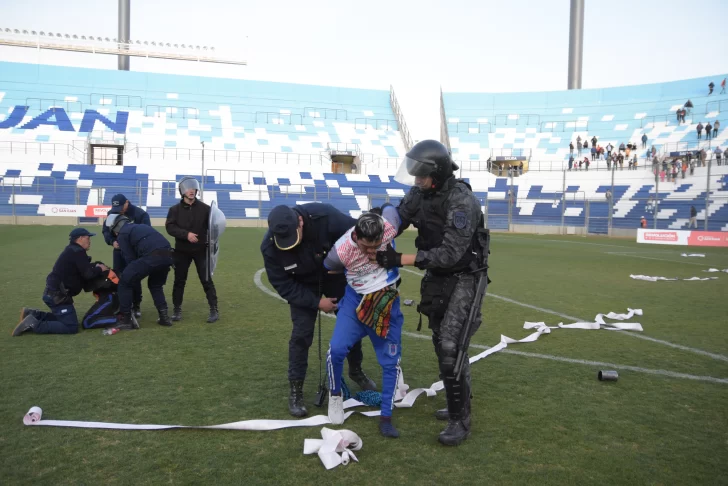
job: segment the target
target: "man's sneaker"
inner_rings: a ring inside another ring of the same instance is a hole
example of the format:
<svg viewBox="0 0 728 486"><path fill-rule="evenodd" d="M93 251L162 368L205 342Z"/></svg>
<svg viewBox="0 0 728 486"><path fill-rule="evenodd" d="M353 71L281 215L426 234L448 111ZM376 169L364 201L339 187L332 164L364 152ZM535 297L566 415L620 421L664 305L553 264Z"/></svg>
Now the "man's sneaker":
<svg viewBox="0 0 728 486"><path fill-rule="evenodd" d="M140 304L134 304L132 310L133 316L138 319L141 318L142 315L140 307Z"/></svg>
<svg viewBox="0 0 728 486"><path fill-rule="evenodd" d="M344 423L344 415L343 400L343 396L339 395L338 396L329 394L328 409L328 417L333 425L340 425Z"/></svg>
<svg viewBox="0 0 728 486"><path fill-rule="evenodd" d="M182 311L181 307L174 307L173 312L173 316L172 314L171 320L176 322L182 320Z"/></svg>
<svg viewBox="0 0 728 486"><path fill-rule="evenodd" d="M34 331L39 322L33 315L29 314L15 327L12 333L12 336L19 336L24 333L30 331Z"/></svg>

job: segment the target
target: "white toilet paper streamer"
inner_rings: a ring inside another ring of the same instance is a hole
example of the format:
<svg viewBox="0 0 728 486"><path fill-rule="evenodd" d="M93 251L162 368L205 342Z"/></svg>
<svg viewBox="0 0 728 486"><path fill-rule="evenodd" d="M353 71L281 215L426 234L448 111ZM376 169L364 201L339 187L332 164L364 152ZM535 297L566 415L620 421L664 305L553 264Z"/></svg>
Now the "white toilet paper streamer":
<svg viewBox="0 0 728 486"><path fill-rule="evenodd" d="M723 272L728 273L728 269L723 269L711 268L707 270L703 270L703 272Z"/></svg>
<svg viewBox="0 0 728 486"><path fill-rule="evenodd" d="M294 427L306 427L332 424L327 416L319 415L297 420L269 420L265 419L249 420L209 426L158 425L154 424L130 424L59 420L42 420L42 409L34 405L23 418L23 423L28 426L47 426L131 430L204 429L266 431ZM604 318L623 321L642 314L642 309L628 309L628 314L597 314L594 322L580 322L549 327L543 322L525 322L523 328L534 332L522 339L518 340L502 335L498 344L470 358L468 362L472 364L513 344L534 342L544 334L549 334L556 329L610 330L619 331L644 331L640 323L605 323ZM417 388L410 390L405 383L401 372L395 397L395 406L399 408L409 408L413 406L417 398L423 394L429 397L434 396L445 387L442 381L435 382L427 388ZM366 405L354 399L348 399L343 404L345 409ZM379 416L380 410L359 412L370 417ZM346 421L355 411L349 411L344 414Z"/></svg>
<svg viewBox="0 0 728 486"><path fill-rule="evenodd" d="M693 253L689 254L685 253L682 253L681 256L684 257L705 257L705 254Z"/></svg>
<svg viewBox="0 0 728 486"><path fill-rule="evenodd" d="M680 280L685 281L700 281L715 280L719 277L702 277L680 278L670 278L658 276L634 275L629 275L632 279L648 281L652 282L661 281L676 281Z"/></svg>
<svg viewBox="0 0 728 486"><path fill-rule="evenodd" d="M352 460L359 462L353 451L357 451L361 449L363 445L361 438L353 431L344 429L340 430L334 430L324 427L321 430L322 439L305 439L303 454L310 454L317 453L323 464L327 470L331 469L339 465L346 465Z"/></svg>

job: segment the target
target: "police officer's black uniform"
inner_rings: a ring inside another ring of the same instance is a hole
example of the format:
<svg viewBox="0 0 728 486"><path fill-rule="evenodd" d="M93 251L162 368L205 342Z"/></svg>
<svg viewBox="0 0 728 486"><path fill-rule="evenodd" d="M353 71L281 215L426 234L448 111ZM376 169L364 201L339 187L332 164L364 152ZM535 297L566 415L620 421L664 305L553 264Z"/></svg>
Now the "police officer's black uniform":
<svg viewBox="0 0 728 486"><path fill-rule="evenodd" d="M83 228L76 228L69 234L70 242L59 256L46 280L46 285L42 298L43 302L50 308L50 312L27 308L21 309L21 321L13 332L13 336L18 336L25 332L32 331L38 334L73 334L78 332L79 322L74 304L73 297L79 294L83 289L84 283L93 280L105 273L102 268L92 263L85 249L76 243L76 239L82 236L96 236Z"/></svg>
<svg viewBox="0 0 728 486"><path fill-rule="evenodd" d="M261 249L269 282L283 299L289 303L293 327L289 343L289 361L288 376L290 383L289 410L293 416L305 416L307 412L303 399L303 386L308 364L308 351L313 341L320 299L322 295L332 298L341 299L345 293L346 279L343 274L328 274L323 267L323 259L335 242L348 230L355 225L356 220L344 214L329 204L311 203L291 208L281 205L272 210L268 218L269 228L261 245ZM375 385L366 376L361 367L363 357L360 341L351 350L348 356L350 377L362 388L374 389ZM278 243L292 236L294 241L293 246L286 250L279 248ZM298 217L303 218L303 233L299 243L295 246L296 234L299 223Z"/></svg>
<svg viewBox="0 0 728 486"><path fill-rule="evenodd" d="M416 144L406 156L402 167L410 176L433 177L433 185L427 188L413 187L401 202L398 211L402 221L400 232L405 230L410 224L417 228L419 234L414 243L418 250L414 265L426 271L421 283L421 300L418 310L428 317L441 374L446 390L448 427L440 434L439 441L447 445L457 445L469 435L470 423L470 388L468 354L460 379L456 381L454 371L460 337L472 305L481 306L483 301L474 302L478 277L481 272L472 272L487 267L488 237L480 204L467 183L454 177L453 172L458 167L452 162L448 149L437 141L425 140ZM401 256L390 247L387 252L379 252L377 257L380 264L387 268L401 265ZM468 337L473 335L482 322L479 310Z"/></svg>
<svg viewBox="0 0 728 486"><path fill-rule="evenodd" d="M129 202L123 214L129 218L133 224L143 224L151 227L150 217L147 212ZM120 249L114 247L113 254L113 268L117 276L121 276L128 263L124 258ZM142 295L141 282L138 282L133 289L133 306L135 317L141 317L141 309ZM118 212L120 208L123 208L128 200L123 194L118 194L112 197L112 207L110 211ZM102 234L107 245L112 246L117 239L111 232L105 221L102 230Z"/></svg>
<svg viewBox="0 0 728 486"><path fill-rule="evenodd" d="M207 241L210 213L210 206L196 198L192 204L188 204L184 198L186 184L199 190L199 184L194 178L185 178L179 183L179 188L182 198L180 202L169 209L166 221L166 227L167 233L175 238L175 247L174 258L175 274L172 298L174 309L172 320L177 321L181 320L182 305L187 278L190 265L194 261L199 279L201 283L209 305L210 313L207 322L211 323L217 321L219 316L218 302L214 283L208 275L207 264ZM188 240L188 233L196 234L198 241L193 243Z"/></svg>

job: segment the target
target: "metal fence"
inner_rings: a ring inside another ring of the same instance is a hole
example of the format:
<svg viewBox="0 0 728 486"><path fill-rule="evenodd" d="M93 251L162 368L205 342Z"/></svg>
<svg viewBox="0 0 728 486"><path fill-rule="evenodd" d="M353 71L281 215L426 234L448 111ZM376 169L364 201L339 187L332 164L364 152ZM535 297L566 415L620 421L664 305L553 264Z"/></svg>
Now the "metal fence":
<svg viewBox="0 0 728 486"><path fill-rule="evenodd" d="M692 205L698 212L697 224L699 229L721 229L728 225L726 212L717 210L728 205L728 197L703 192L699 197L680 196L680 193L664 191L665 185L673 186L674 182L663 182L657 177L654 189L639 196L614 198L614 188L596 197L587 195L584 191L571 189L576 182L571 174L564 173L560 180L544 181L544 187L562 187L557 190L518 198L514 185L506 192L493 192L479 198L487 227L495 230L537 232L539 227L550 227L549 232L612 235L615 228L633 229L639 227L643 215L651 228L672 229L687 228L688 217L675 221L673 214L689 215ZM64 179L43 178L52 182L39 183L36 179L18 177L12 183L0 179L0 215L12 217L10 222L17 224L21 216L44 216L35 212L39 202L33 202L35 196L43 195L43 206L65 208L61 213L66 216L75 216L67 209L75 206L79 212L85 207L102 206L111 194L122 193L135 205L148 206L151 217L164 218L168 207L176 202L178 197L176 180L144 180L124 186L106 186L102 188L81 188ZM345 210L368 209L390 201L396 205L401 197L382 193L382 188L374 188L370 193L360 192L355 197L343 195L336 189L318 187L311 185L291 185L259 190L237 190L221 187L210 186L208 191L216 191L218 199L227 194L223 199L234 202L228 209L223 205L229 219L247 219L264 223L271 209L279 204L295 205L307 202L326 202ZM235 184L244 184L257 174L251 173L228 174ZM92 223L104 212L92 216L82 214L78 215L78 223Z"/></svg>

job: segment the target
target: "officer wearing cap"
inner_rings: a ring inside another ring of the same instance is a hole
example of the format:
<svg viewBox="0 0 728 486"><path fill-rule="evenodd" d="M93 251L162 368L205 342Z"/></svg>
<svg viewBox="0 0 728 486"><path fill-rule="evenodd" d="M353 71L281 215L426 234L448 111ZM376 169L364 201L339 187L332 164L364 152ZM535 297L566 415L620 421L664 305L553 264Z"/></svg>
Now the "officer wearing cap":
<svg viewBox="0 0 728 486"><path fill-rule="evenodd" d="M42 300L49 308L51 312L46 312L36 309L22 308L19 323L11 335L17 336L30 331L39 334L73 334L78 332L79 322L73 302L73 297L79 294L83 289L84 283L97 278L104 273L108 274L108 267L101 263L91 264L91 257L86 254L91 246L90 238L96 234L91 233L84 228L75 228L69 235L70 242L59 256L46 280L46 287L43 294Z"/></svg>
<svg viewBox="0 0 728 486"><path fill-rule="evenodd" d="M303 386L308 364L308 351L313 341L318 310L329 313L337 310L337 300L343 297L346 287L346 277L342 274L330 274L324 270L323 261L328 251L339 238L355 225L356 221L329 204L310 203L292 208L282 205L273 208L268 217L268 230L261 245L261 249L269 282L283 299L289 303L293 327L289 343L289 362L288 375L290 388L289 401L289 411L292 416L303 417L308 413L303 400ZM377 386L366 376L361 366L363 357L360 341L352 347L348 356L349 366L349 377L363 389L372 390Z"/></svg>
<svg viewBox="0 0 728 486"><path fill-rule="evenodd" d="M128 217L133 223L151 226L150 218L147 212L140 208L131 204L124 194L117 194L112 197L111 203L112 207L109 211L109 214L122 214ZM122 275L124 270L128 263L124 258L115 237L104 222L102 229L103 236L107 245L113 246L113 269L118 276ZM133 288L133 310L135 317L141 318L141 306L142 296L141 281Z"/></svg>
<svg viewBox="0 0 728 486"><path fill-rule="evenodd" d="M132 329L137 327L131 317L133 288L140 284L141 280L147 277L148 287L159 316L157 323L163 326L173 326L168 314L168 307L164 294L163 287L166 283L169 270L173 263L171 246L165 237L151 226L134 224L127 216L118 214L110 214L106 222L111 232L117 239L120 249L127 264L127 268L120 278L117 292L119 299L120 314L118 320L119 327L125 329Z"/></svg>
<svg viewBox="0 0 728 486"><path fill-rule="evenodd" d="M480 278L486 278L489 233L484 227L484 218L480 203L466 182L455 177L454 171L458 169L446 147L436 140L423 140L414 145L406 155L394 179L403 184L413 186L400 203L398 210L401 220L400 233L411 224L418 229L418 236L415 241L417 254L399 254L391 247L377 253L376 261L386 269L411 265L426 271L421 284L421 299L417 311L427 316L441 375L446 391L447 409L438 411L435 417L448 421L448 426L440 434L438 440L445 445L458 445L469 436L471 425L471 393L467 346L462 350L465 359L461 373L455 373L461 338L469 340L481 324L482 295L477 292ZM471 306L476 306L475 320L464 335Z"/></svg>

